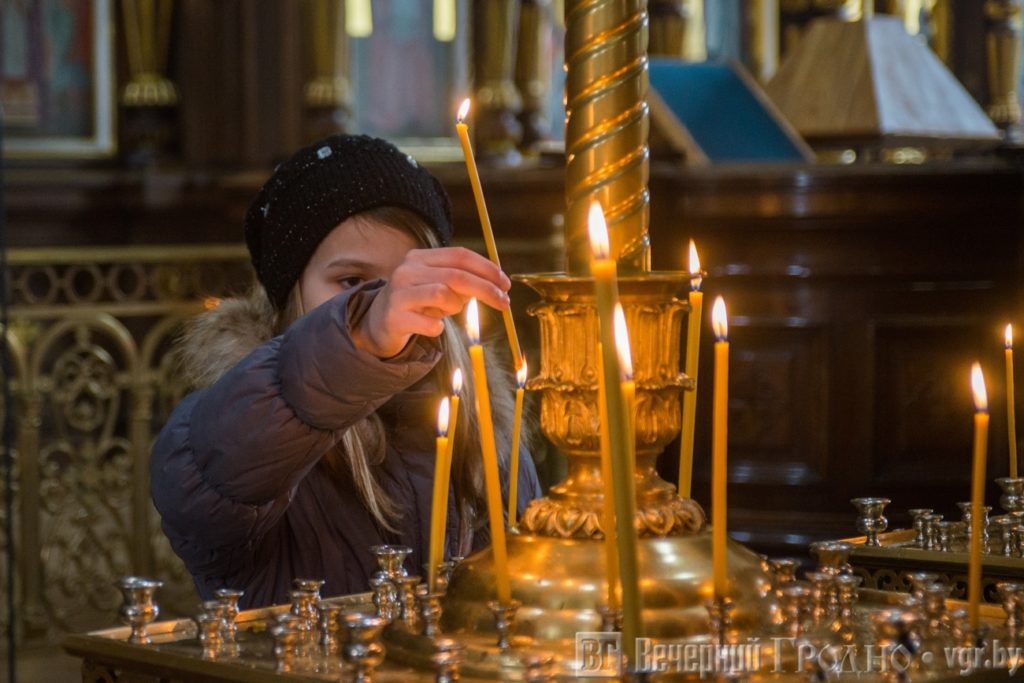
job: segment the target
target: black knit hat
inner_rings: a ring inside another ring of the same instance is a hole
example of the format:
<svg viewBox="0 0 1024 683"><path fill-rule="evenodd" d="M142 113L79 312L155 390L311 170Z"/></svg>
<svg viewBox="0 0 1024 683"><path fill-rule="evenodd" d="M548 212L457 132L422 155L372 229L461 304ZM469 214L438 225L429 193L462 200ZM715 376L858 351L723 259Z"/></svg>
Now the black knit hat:
<svg viewBox="0 0 1024 683"><path fill-rule="evenodd" d="M245 218L245 238L257 276L275 307L281 309L320 242L337 226L349 217L374 208L391 206L408 209L421 216L445 246L452 237L451 203L441 184L412 158L387 141L362 135L334 135L302 149L278 167L250 205Z"/></svg>

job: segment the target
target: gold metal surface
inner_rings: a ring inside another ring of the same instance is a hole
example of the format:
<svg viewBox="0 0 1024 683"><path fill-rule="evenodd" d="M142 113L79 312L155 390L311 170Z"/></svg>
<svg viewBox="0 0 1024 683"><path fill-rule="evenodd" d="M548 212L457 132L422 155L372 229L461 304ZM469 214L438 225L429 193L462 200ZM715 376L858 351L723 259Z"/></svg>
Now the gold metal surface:
<svg viewBox="0 0 1024 683"><path fill-rule="evenodd" d="M891 591L907 591L911 587L907 576L911 573L921 571L938 573L941 580L951 587L951 598L966 599L966 589L969 555L966 545L962 542L948 551L931 550L915 547L913 543L915 534L914 530L896 530L879 535L880 546L866 546L864 537L841 539L854 545L849 559L855 573L864 578L863 587ZM982 555L983 581L983 599L989 602L998 602L995 587L1001 581L1024 581L1024 562L1021 558L1004 556L995 552L987 552ZM990 542L992 549L1001 543L993 538Z"/></svg>
<svg viewBox="0 0 1024 683"><path fill-rule="evenodd" d="M990 94L987 112L995 124L1004 129L1014 126L1021 121L1021 109L1019 99L1021 40L1021 18L1022 0L986 0L984 6L986 22L986 42L989 89Z"/></svg>
<svg viewBox="0 0 1024 683"><path fill-rule="evenodd" d="M929 44L940 59L949 66L950 62L950 48L953 36L952 6L953 0L926 0L924 4L924 18L922 29L927 37Z"/></svg>
<svg viewBox="0 0 1024 683"><path fill-rule="evenodd" d="M203 310L203 300L239 290L252 278L244 245L189 246L12 249L8 256L11 325L8 334L14 354L13 395L17 434L15 462L18 556L18 630L26 646L55 641L68 631L87 630L110 622L120 598L110 581L116 576L137 573L157 575L166 582L160 599L172 615L193 607L196 599L192 581L162 533L149 496L148 451L156 433L187 389L172 370L167 353L184 320Z"/></svg>
<svg viewBox="0 0 1024 683"><path fill-rule="evenodd" d="M519 117L522 127L521 150L530 150L543 139L546 120L544 111L550 86L551 60L546 58L550 52L546 47L549 37L549 17L551 10L551 0L523 0L520 6L519 28L515 66L515 83L522 102Z"/></svg>
<svg viewBox="0 0 1024 683"><path fill-rule="evenodd" d="M679 58L684 57L684 42L689 22L691 18L689 8L684 0L649 0L650 27L649 32L649 54L656 56L663 56Z"/></svg>
<svg viewBox="0 0 1024 683"><path fill-rule="evenodd" d="M540 415L542 431L568 458L568 477L552 488L549 497L533 502L523 515L522 530L544 535L572 537L603 537L599 516L603 501L600 470L597 392L597 320L592 279L559 275L529 275L518 278L538 291L544 298L529 311L540 320L541 359L539 371L530 382L529 389L542 392ZM620 278L619 290L634 350L634 369L637 386L637 524L641 535L658 536L697 532L703 525L703 514L697 505L677 499L673 487L659 478L653 469L656 455L673 439L681 424L679 394L688 381L679 370L680 324L688 303L675 297L675 292L689 284L689 273L653 273L646 276Z"/></svg>
<svg viewBox="0 0 1024 683"><path fill-rule="evenodd" d="M173 0L121 0L123 25L127 49L130 77L122 94L122 103L128 106L171 106L177 103L178 95L174 84L166 77L173 9Z"/></svg>
<svg viewBox="0 0 1024 683"><path fill-rule="evenodd" d="M567 117L566 138L566 193L568 206L566 221L566 249L570 274L588 273L590 255L586 220L591 202L601 202L609 228L612 254L618 262L620 273L636 273L649 269L648 223L649 219L649 162L648 59L648 20L646 0L569 0L566 4L566 37L565 41Z"/></svg>
<svg viewBox="0 0 1024 683"><path fill-rule="evenodd" d="M344 11L341 0L306 0L305 7L306 31L312 69L311 77L304 87L304 96L307 105L313 107L347 107L349 95L348 68L348 39L344 29Z"/></svg>
<svg viewBox="0 0 1024 683"><path fill-rule="evenodd" d="M474 122L473 131L477 149L477 156L483 159L507 159L510 153L518 157L515 146L521 133L515 114L521 106L520 96L514 81L515 71L516 29L518 25L518 9L516 0L475 0L472 4L474 35L473 39L474 95Z"/></svg>
<svg viewBox="0 0 1024 683"><path fill-rule="evenodd" d="M543 299L530 310L540 320L541 364L528 388L541 392L541 425L544 433L568 458L568 476L544 498L531 502L517 531L508 537L508 553L513 596L523 604L518 613L516 633L537 639L539 647L572 659L575 633L600 628L599 607L606 602L607 591L601 519L604 502L601 478L597 388L597 325L592 278L559 274L535 274L516 277L539 292ZM647 636L684 638L708 633L705 603L711 592L711 552L703 511L694 501L677 497L674 487L660 479L654 469L654 458L679 430L681 391L690 384L679 369L680 323L688 304L674 295L689 285L690 273L658 272L619 278L619 291L633 343L635 378L637 382L637 463L635 481L638 505L639 558L645 630ZM465 634L494 632L493 617L486 603L493 598L493 567L489 548L467 559L455 570L444 603L443 627L446 632ZM737 543L728 549L732 596L737 606L734 625L743 632L759 623L760 596L766 580L757 557Z"/></svg>

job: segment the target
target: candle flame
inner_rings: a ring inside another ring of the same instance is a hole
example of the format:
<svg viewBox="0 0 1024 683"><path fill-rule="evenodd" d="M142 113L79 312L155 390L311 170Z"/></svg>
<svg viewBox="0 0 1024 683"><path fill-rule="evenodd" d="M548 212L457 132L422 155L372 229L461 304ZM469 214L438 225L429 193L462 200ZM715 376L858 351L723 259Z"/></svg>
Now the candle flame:
<svg viewBox="0 0 1024 683"><path fill-rule="evenodd" d="M480 329L478 305L476 298L471 298L466 308L466 328L469 341L471 345L476 345L480 343Z"/></svg>
<svg viewBox="0 0 1024 683"><path fill-rule="evenodd" d="M616 348L618 354L621 372L625 380L629 380L633 378L633 370L628 330L626 324L623 310L621 304L616 303L613 314L613 318Z"/></svg>
<svg viewBox="0 0 1024 683"><path fill-rule="evenodd" d="M524 357L521 367L517 370L516 375L517 387L522 388L525 386L528 374L527 363Z"/></svg>
<svg viewBox="0 0 1024 683"><path fill-rule="evenodd" d="M702 283L701 270L701 266L698 253L694 242L691 238L689 242L689 268L691 275L697 277L691 277L691 289L695 291L699 290Z"/></svg>
<svg viewBox="0 0 1024 683"><path fill-rule="evenodd" d="M1013 348L1013 333L1012 324L1007 324L1005 331L1005 344L1006 348L1011 349Z"/></svg>
<svg viewBox="0 0 1024 683"><path fill-rule="evenodd" d="M458 110L457 117L457 123L464 123L469 111L470 107L470 98L466 98L461 104Z"/></svg>
<svg viewBox="0 0 1024 683"><path fill-rule="evenodd" d="M589 213L588 223L591 247L594 259L599 260L604 260L609 258L609 240L607 226L603 211L599 202L591 202Z"/></svg>
<svg viewBox="0 0 1024 683"><path fill-rule="evenodd" d="M727 341L728 335L728 325L726 308L724 300L720 295L714 301L712 313L712 325L714 334L717 341Z"/></svg>
<svg viewBox="0 0 1024 683"><path fill-rule="evenodd" d="M452 376L452 393L455 395L461 395L463 383L463 374L461 368L456 368Z"/></svg>
<svg viewBox="0 0 1024 683"><path fill-rule="evenodd" d="M449 422L450 402L448 397L444 397L441 402L438 410L437 431L437 435L440 437L447 436Z"/></svg>
<svg viewBox="0 0 1024 683"><path fill-rule="evenodd" d="M988 408L987 399L987 395L984 377L980 364L976 362L972 364L971 375L971 380L974 397L975 408L976 412L987 412Z"/></svg>

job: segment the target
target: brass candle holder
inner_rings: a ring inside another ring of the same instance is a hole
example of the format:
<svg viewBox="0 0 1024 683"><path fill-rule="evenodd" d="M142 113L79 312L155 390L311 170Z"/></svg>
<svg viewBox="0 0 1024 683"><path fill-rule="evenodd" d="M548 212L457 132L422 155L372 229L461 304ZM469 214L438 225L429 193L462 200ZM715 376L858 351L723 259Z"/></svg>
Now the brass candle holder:
<svg viewBox="0 0 1024 683"><path fill-rule="evenodd" d="M603 504L597 395L597 319L592 278L562 274L518 275L518 279L540 292L542 300L530 309L540 322L541 360L539 371L527 387L541 393L540 424L547 437L565 454L569 464L566 478L528 506L515 533L508 537L509 570L513 596L522 603L516 619L516 634L531 638L536 647L556 653L562 662L572 661L577 631L602 629L601 609L608 597L604 557ZM703 510L693 499L683 498L655 472L655 457L678 433L681 416L679 394L691 384L679 369L681 319L689 304L675 295L689 286L690 273L660 272L619 278L619 292L634 345L637 390L636 439L636 500L644 636L679 640L707 633L706 601L711 587L711 547ZM494 615L487 603L494 598L494 571L489 548L465 559L455 570L443 601L442 630L455 637L495 632ZM760 597L767 580L758 557L735 542L729 549L730 596L735 605L731 625L737 632L750 631L760 623L763 608Z"/></svg>

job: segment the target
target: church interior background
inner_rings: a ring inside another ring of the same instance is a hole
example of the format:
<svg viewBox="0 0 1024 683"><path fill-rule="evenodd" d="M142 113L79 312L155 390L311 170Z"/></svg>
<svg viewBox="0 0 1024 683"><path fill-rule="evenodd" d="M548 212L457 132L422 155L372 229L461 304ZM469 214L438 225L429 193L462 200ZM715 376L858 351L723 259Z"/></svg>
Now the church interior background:
<svg viewBox="0 0 1024 683"><path fill-rule="evenodd" d="M63 636L114 625L121 598L112 581L127 574L159 576L165 613L187 615L197 599L189 577L166 543L148 495L149 445L185 388L166 356L184 320L249 286L252 275L240 231L245 208L275 164L301 145L334 131L370 133L394 140L438 175L453 199L457 242L483 252L474 200L453 125L458 101L469 95L481 106L473 125L482 181L506 273L561 271L567 259L562 0L3 0L0 11L4 121L3 168L9 363L4 367L14 441L3 462L13 483L0 543L16 560L0 567L3 582L14 586L13 608L0 616L22 680L77 680L80 664L60 651ZM763 554L807 560L809 543L855 535L857 513L848 500L867 495L890 498L889 526L907 528L910 508L930 508L954 518L956 502L970 498L971 400L967 369L978 359L990 376L989 500L999 499L994 479L1009 473L1003 327L1022 322L1024 182L1020 109L1022 0L647 0L650 70L649 253L654 270L686 270L689 239L699 247L707 299L728 298L733 356L729 390L729 530L732 538ZM712 395L704 391L697 406L693 498L709 508ZM537 295L517 282L511 296L525 354L537 367L538 323L526 311ZM553 448L539 445L534 455L545 486L561 480L567 465ZM678 477L678 439L666 447L657 468L667 482ZM711 377L713 336L704 333L700 375Z"/></svg>

